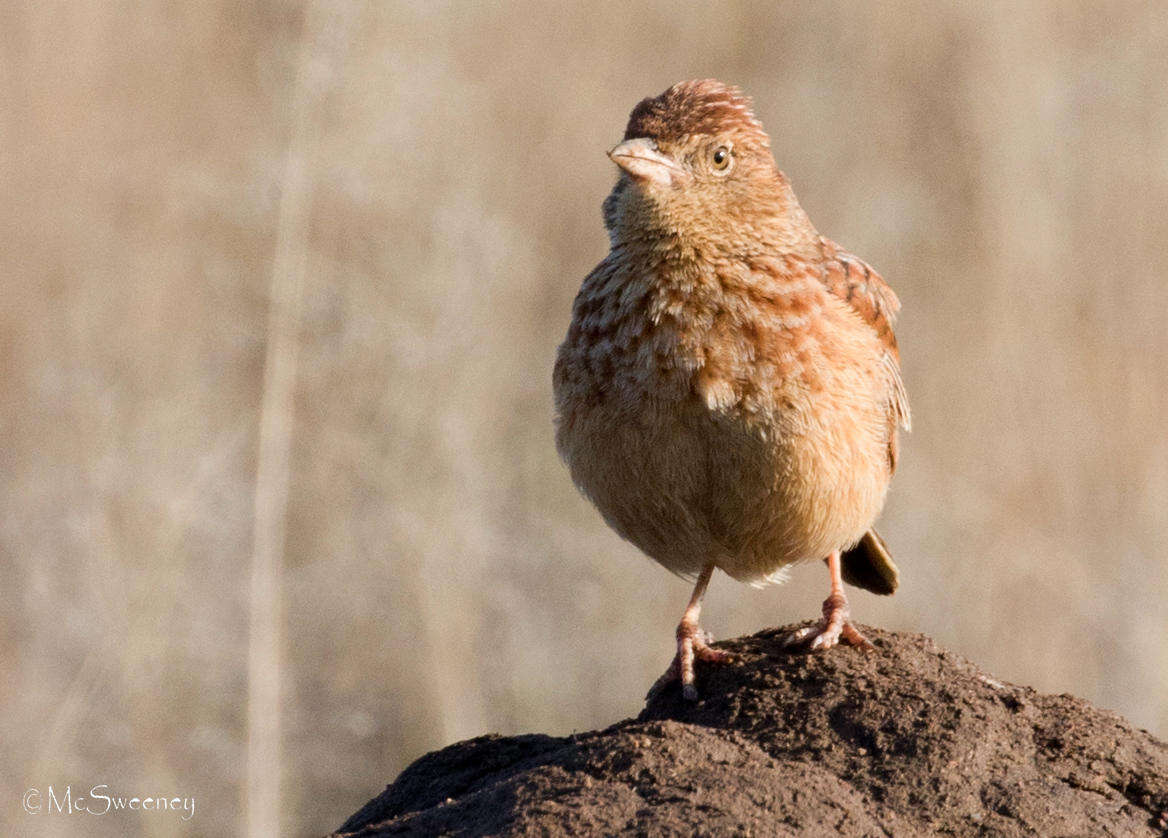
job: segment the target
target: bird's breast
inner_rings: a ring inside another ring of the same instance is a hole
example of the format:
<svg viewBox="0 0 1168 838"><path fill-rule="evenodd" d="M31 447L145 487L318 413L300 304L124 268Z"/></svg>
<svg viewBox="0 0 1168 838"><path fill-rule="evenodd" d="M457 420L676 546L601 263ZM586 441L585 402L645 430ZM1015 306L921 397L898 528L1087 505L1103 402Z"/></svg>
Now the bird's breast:
<svg viewBox="0 0 1168 838"><path fill-rule="evenodd" d="M748 283L684 274L669 280L600 281L577 301L573 323L556 364L557 442L575 480L618 532L669 568L694 573L714 552L723 556L722 567L737 578L757 579L792 561L818 556L859 537L877 513L887 484L886 427L873 378L880 359L874 343L815 286L800 280Z"/></svg>

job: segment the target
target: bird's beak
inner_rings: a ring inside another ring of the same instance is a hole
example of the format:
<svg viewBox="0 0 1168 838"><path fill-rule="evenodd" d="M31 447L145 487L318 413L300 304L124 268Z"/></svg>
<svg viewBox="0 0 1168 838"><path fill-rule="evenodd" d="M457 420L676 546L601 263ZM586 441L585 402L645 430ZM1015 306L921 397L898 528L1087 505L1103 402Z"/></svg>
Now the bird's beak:
<svg viewBox="0 0 1168 838"><path fill-rule="evenodd" d="M654 140L647 138L636 138L622 142L608 152L609 157L636 180L653 182L665 187L689 179L688 173L671 158L658 150Z"/></svg>

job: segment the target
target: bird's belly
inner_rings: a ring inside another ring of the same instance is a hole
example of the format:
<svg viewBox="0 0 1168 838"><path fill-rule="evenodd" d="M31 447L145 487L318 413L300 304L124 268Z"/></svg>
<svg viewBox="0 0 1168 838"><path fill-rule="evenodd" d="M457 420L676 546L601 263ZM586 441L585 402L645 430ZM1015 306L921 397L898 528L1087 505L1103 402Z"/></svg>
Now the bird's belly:
<svg viewBox="0 0 1168 838"><path fill-rule="evenodd" d="M695 574L711 559L728 574L743 581L759 581L800 560L818 558L858 540L879 512L888 480L886 452L873 432L875 407L863 403L832 405L833 422L825 426L792 414L762 420L735 410L713 410L693 396L677 400L643 399L631 411L616 404L597 404L562 418L557 441L577 484L593 501L612 528L664 566L683 575Z"/></svg>
<svg viewBox="0 0 1168 838"><path fill-rule="evenodd" d="M779 423L774 433L752 445L740 443L732 448L716 448L710 483L711 517L724 550L718 560L719 567L738 580L752 582L768 578L792 563L825 557L832 551L853 545L873 523L883 504L889 480L886 442L876 433L866 411L836 413L828 425L799 421Z"/></svg>
<svg viewBox="0 0 1168 838"><path fill-rule="evenodd" d="M608 523L617 533L670 570L686 576L696 574L718 551L710 525L708 512L709 482L706 466L709 439L694 418L675 404L647 402L634 412L613 404L595 405L563 416L557 431L557 444L577 485L596 506Z"/></svg>

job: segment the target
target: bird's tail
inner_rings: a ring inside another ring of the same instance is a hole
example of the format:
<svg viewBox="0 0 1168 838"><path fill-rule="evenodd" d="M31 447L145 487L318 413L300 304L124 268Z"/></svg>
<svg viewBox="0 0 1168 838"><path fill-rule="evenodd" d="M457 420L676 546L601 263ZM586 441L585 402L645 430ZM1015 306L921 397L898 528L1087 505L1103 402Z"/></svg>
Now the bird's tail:
<svg viewBox="0 0 1168 838"><path fill-rule="evenodd" d="M842 579L849 584L882 595L889 595L895 592L898 586L899 572L885 544L875 530L869 529L854 547L842 553L841 558Z"/></svg>

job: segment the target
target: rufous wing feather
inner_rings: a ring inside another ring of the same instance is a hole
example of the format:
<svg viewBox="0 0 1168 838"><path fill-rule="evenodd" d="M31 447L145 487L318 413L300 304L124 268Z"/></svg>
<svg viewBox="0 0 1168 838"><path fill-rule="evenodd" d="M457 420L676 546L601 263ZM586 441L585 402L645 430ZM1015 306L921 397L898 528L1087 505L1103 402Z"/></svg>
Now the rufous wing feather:
<svg viewBox="0 0 1168 838"><path fill-rule="evenodd" d="M898 298L881 276L864 261L845 251L828 238L819 237L823 253L823 281L830 292L846 302L875 332L885 347L884 364L888 372L890 389L889 405L890 409L889 467L894 472L899 454L895 430L897 425L911 431L911 413L900 370L898 345L893 327L900 305Z"/></svg>

